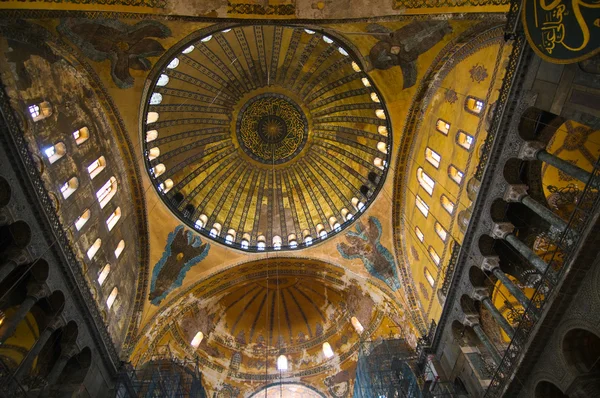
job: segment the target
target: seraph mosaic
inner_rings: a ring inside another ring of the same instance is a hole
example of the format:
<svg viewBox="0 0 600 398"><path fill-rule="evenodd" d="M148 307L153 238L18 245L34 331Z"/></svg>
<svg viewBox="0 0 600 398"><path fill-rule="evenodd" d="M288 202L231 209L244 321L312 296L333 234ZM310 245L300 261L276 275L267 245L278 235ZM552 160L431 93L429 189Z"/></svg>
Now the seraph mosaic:
<svg viewBox="0 0 600 398"><path fill-rule="evenodd" d="M347 259L361 259L365 267L371 275L383 281L394 291L400 288L400 283L398 278L396 265L393 256L389 250L380 243L382 228L380 221L375 217L371 216L368 220L368 225L366 228L363 223L358 222L356 226L356 232L350 231L344 234L348 244L344 243L338 244L337 249L342 256Z"/></svg>
<svg viewBox="0 0 600 398"><path fill-rule="evenodd" d="M190 230L186 230L183 225L179 225L168 235L167 242L163 255L153 268L151 282L149 297L150 302L154 305L159 305L162 300L172 291L181 285L186 273L194 266L203 260L208 254L210 248L210 244L202 242L201 238Z"/></svg>
<svg viewBox="0 0 600 398"><path fill-rule="evenodd" d="M157 57L166 50L158 41L151 38L165 38L171 36L171 32L169 28L157 21L141 21L132 26L117 20L99 19L94 20L80 19L63 19L56 30L74 43L84 55L97 62L101 62L108 59L111 63L111 75L113 80L118 87L123 89L133 87L134 80L129 70L150 70L152 64L147 57Z"/></svg>

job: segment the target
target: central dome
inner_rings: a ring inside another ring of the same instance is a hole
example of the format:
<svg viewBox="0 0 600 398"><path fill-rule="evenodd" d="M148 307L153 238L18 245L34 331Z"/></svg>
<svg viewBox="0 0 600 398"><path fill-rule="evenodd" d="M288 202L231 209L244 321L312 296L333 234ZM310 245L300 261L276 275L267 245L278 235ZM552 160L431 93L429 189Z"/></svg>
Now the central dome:
<svg viewBox="0 0 600 398"><path fill-rule="evenodd" d="M210 239L247 251L282 250L306 247L340 232L365 210L381 188L387 172L391 135L388 113L381 96L371 79L362 69L361 57L345 44L326 33L304 28L264 25L239 25L211 32L198 32L169 51L152 73L145 99L142 129L146 167L157 191L170 210L185 223Z"/></svg>
<svg viewBox="0 0 600 398"><path fill-rule="evenodd" d="M271 164L279 164L290 160L300 152L306 143L308 135L308 122L301 108L290 99L281 94L267 93L254 97L243 106L239 114L236 128L237 138L243 150L252 158L262 163Z"/></svg>

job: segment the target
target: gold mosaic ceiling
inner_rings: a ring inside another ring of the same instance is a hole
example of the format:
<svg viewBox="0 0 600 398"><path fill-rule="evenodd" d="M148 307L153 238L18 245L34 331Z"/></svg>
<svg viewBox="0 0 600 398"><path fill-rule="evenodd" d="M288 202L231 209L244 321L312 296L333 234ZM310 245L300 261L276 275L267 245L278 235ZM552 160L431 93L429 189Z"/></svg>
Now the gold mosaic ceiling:
<svg viewBox="0 0 600 398"><path fill-rule="evenodd" d="M362 72L362 61L344 44L322 32L296 27L251 25L234 27L202 35L179 45L178 51L158 64L145 100L143 131L147 169L163 201L182 221L211 239L245 250L280 250L300 248L330 237L350 224L374 199L386 176L391 136L389 118L381 96L366 73Z"/></svg>

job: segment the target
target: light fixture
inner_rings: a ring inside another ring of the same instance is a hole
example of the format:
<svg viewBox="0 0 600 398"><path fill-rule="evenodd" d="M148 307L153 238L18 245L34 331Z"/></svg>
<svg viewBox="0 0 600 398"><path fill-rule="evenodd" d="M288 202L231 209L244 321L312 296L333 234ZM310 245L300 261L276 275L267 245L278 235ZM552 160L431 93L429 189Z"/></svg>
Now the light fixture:
<svg viewBox="0 0 600 398"><path fill-rule="evenodd" d="M324 354L326 358L332 358L334 355L334 353L329 343L328 342L324 342L322 347L323 351Z"/></svg>
<svg viewBox="0 0 600 398"><path fill-rule="evenodd" d="M277 369L280 371L286 371L288 368L288 361L286 356L282 354L282 355L279 356L277 360Z"/></svg>
<svg viewBox="0 0 600 398"><path fill-rule="evenodd" d="M200 331L196 333L196 334L194 337L191 342L191 346L197 349L203 339L203 333Z"/></svg>

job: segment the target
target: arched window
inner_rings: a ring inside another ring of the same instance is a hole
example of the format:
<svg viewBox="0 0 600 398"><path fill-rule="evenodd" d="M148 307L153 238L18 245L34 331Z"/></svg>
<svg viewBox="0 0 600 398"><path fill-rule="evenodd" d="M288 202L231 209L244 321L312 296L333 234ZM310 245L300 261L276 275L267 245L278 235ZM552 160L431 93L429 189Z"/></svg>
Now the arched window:
<svg viewBox="0 0 600 398"><path fill-rule="evenodd" d="M323 36L323 41L324 41L328 44L334 43L332 42L334 41L330 38L324 35Z"/></svg>
<svg viewBox="0 0 600 398"><path fill-rule="evenodd" d="M355 316L351 317L351 323L355 330L358 334L362 334L364 330L364 328L360 322Z"/></svg>
<svg viewBox="0 0 600 398"><path fill-rule="evenodd" d="M160 192L166 193L172 188L174 184L172 180L173 179L168 179L159 184L158 188Z"/></svg>
<svg viewBox="0 0 600 398"><path fill-rule="evenodd" d="M362 78L361 79L362 84L366 87L371 87L371 84L368 78L364 77Z"/></svg>
<svg viewBox="0 0 600 398"><path fill-rule="evenodd" d="M342 208L341 213L345 220L348 221L352 219L353 218L353 214L349 212L349 210L345 208Z"/></svg>
<svg viewBox="0 0 600 398"><path fill-rule="evenodd" d="M108 309L110 309L114 303L116 299L118 292L118 288L116 287L114 287L111 292L106 302Z"/></svg>
<svg viewBox="0 0 600 398"><path fill-rule="evenodd" d="M249 247L249 243L251 239L250 235L248 233L244 233L240 242L240 244L242 249L248 249Z"/></svg>
<svg viewBox="0 0 600 398"><path fill-rule="evenodd" d="M209 233L210 236L214 238L215 237L219 236L221 232L221 224L217 223L214 223Z"/></svg>
<svg viewBox="0 0 600 398"><path fill-rule="evenodd" d="M370 95L372 101L376 103L380 103L380 100L377 94L373 92Z"/></svg>
<svg viewBox="0 0 600 398"><path fill-rule="evenodd" d="M456 140L458 144L459 145L463 148L467 150L469 150L473 147L474 140L473 136L470 135L461 130L457 133Z"/></svg>
<svg viewBox="0 0 600 398"><path fill-rule="evenodd" d="M109 231L111 231L114 227L121 217L121 210L118 206L115 210L109 217L106 221L106 224Z"/></svg>
<svg viewBox="0 0 600 398"><path fill-rule="evenodd" d="M158 177L163 174L166 170L166 167L162 162L151 169L151 172L152 174L155 178Z"/></svg>
<svg viewBox="0 0 600 398"><path fill-rule="evenodd" d="M106 264L102 269L98 276L98 280L97 278L98 284L101 286L103 284L107 277L111 269L110 264Z"/></svg>
<svg viewBox="0 0 600 398"><path fill-rule="evenodd" d="M158 86L165 86L169 83L169 79L168 75L164 74L161 74L156 84Z"/></svg>
<svg viewBox="0 0 600 398"><path fill-rule="evenodd" d="M365 206L358 198L354 197L353 197L351 201L353 205L356 209L357 211L361 211L363 210Z"/></svg>
<svg viewBox="0 0 600 398"><path fill-rule="evenodd" d="M113 176L97 191L96 195L99 202L102 209L109 203L112 198L116 194L118 186L116 178Z"/></svg>
<svg viewBox="0 0 600 398"><path fill-rule="evenodd" d="M339 222L337 221L336 217L332 216L330 217L329 218L329 222L330 226L333 231L338 232L341 230L341 226Z"/></svg>
<svg viewBox="0 0 600 398"><path fill-rule="evenodd" d="M282 354L277 359L277 370L282 371L286 371L288 368L288 361L286 356Z"/></svg>
<svg viewBox="0 0 600 398"><path fill-rule="evenodd" d="M208 218L205 214L201 214L197 220L196 221L194 226L196 227L194 228L200 229L204 228L208 220Z"/></svg>
<svg viewBox="0 0 600 398"><path fill-rule="evenodd" d="M44 101L38 104L33 104L28 106L28 111L34 122L42 120L48 117L52 114L52 108L49 102Z"/></svg>
<svg viewBox="0 0 600 398"><path fill-rule="evenodd" d="M212 35L208 35L210 36L207 36L201 39L200 41L204 43L205 43L211 40L212 39Z"/></svg>
<svg viewBox="0 0 600 398"><path fill-rule="evenodd" d="M162 94L158 93L153 93L150 100L150 105L158 105L162 102L163 96L162 98Z"/></svg>
<svg viewBox="0 0 600 398"><path fill-rule="evenodd" d="M147 114L147 118L146 123L149 124L157 122L159 118L159 116L158 112L148 112Z"/></svg>
<svg viewBox="0 0 600 398"><path fill-rule="evenodd" d="M464 176L463 172L458 169L453 165L450 165L448 169L448 174L452 180L458 184L459 185L461 184Z"/></svg>
<svg viewBox="0 0 600 398"><path fill-rule="evenodd" d="M72 177L60 187L60 190L64 199L66 199L72 195L75 192L79 185L78 179L76 177Z"/></svg>
<svg viewBox="0 0 600 398"><path fill-rule="evenodd" d="M106 161L104 156L100 156L100 157L90 164L87 168L89 174L91 179L94 179L99 173L105 169L106 165Z"/></svg>
<svg viewBox="0 0 600 398"><path fill-rule="evenodd" d="M266 247L266 242L262 241L258 241L257 244L257 250L262 251L264 251Z"/></svg>
<svg viewBox="0 0 600 398"><path fill-rule="evenodd" d="M447 196L443 195L441 197L441 203L444 208L448 213L452 215L454 211L455 206L453 202L449 200Z"/></svg>
<svg viewBox="0 0 600 398"><path fill-rule="evenodd" d="M429 254L434 263L438 266L440 265L440 261L441 261L439 256L432 246L429 246L428 251Z"/></svg>
<svg viewBox="0 0 600 398"><path fill-rule="evenodd" d="M290 234L288 237L288 244L290 248L297 248L298 244L297 242L297 238L295 234Z"/></svg>
<svg viewBox="0 0 600 398"><path fill-rule="evenodd" d="M192 45L190 45L190 46L183 50L182 52L183 54L187 54L191 53L194 49L195 47Z"/></svg>
<svg viewBox="0 0 600 398"><path fill-rule="evenodd" d="M425 154L426 160L437 169L439 167L441 160L441 156L430 148L426 146Z"/></svg>
<svg viewBox="0 0 600 398"><path fill-rule="evenodd" d="M438 119L436 123L436 130L441 133L445 135L448 135L450 128L451 124L441 119Z"/></svg>
<svg viewBox="0 0 600 398"><path fill-rule="evenodd" d="M360 72L362 71L360 67L356 62L352 61L351 65L353 70L356 72Z"/></svg>
<svg viewBox="0 0 600 398"><path fill-rule="evenodd" d="M150 142L156 140L158 137L158 131L156 130L150 130L146 132L146 142Z"/></svg>
<svg viewBox="0 0 600 398"><path fill-rule="evenodd" d="M373 160L373 164L380 169L384 169L386 165L386 162L382 159L378 157L377 157Z"/></svg>
<svg viewBox="0 0 600 398"><path fill-rule="evenodd" d="M465 108L468 112L478 115L482 112L485 104L483 100L470 96L466 97Z"/></svg>
<svg viewBox="0 0 600 398"><path fill-rule="evenodd" d="M204 336L202 332L200 331L196 333L190 344L194 348L198 348L203 339Z"/></svg>
<svg viewBox="0 0 600 398"><path fill-rule="evenodd" d="M116 258L118 259L124 250L125 248L125 241L123 240L121 240L118 244L114 252Z"/></svg>
<svg viewBox="0 0 600 398"><path fill-rule="evenodd" d="M303 236L303 240L306 246L308 246L312 244L313 240L310 234L310 232L307 228L307 230L304 230L302 234Z"/></svg>
<svg viewBox="0 0 600 398"><path fill-rule="evenodd" d="M78 231L82 229L89 219L91 215L90 209L86 209L82 214L83 215L79 216L75 222L75 226Z"/></svg>
<svg viewBox="0 0 600 398"><path fill-rule="evenodd" d="M386 115L384 110L382 109L378 109L374 111L376 112L375 113L378 118L384 120L386 119Z"/></svg>
<svg viewBox="0 0 600 398"><path fill-rule="evenodd" d="M233 229L229 229L225 237L225 242L228 244L232 244L235 240L236 235L236 231Z"/></svg>
<svg viewBox="0 0 600 398"><path fill-rule="evenodd" d="M435 280L433 276L427 268L425 268L424 271L425 277L428 282L433 289L434 283L435 285Z"/></svg>
<svg viewBox="0 0 600 398"><path fill-rule="evenodd" d="M324 239L327 237L327 233L324 226L322 224L318 224L316 227L317 235L318 235L320 239Z"/></svg>
<svg viewBox="0 0 600 398"><path fill-rule="evenodd" d="M82 144L89 139L89 130L87 127L83 127L73 132L72 135L75 140L77 146L78 146Z"/></svg>
<svg viewBox="0 0 600 398"><path fill-rule="evenodd" d="M378 126L378 133L387 137L388 135L388 130L386 126Z"/></svg>
<svg viewBox="0 0 600 398"><path fill-rule="evenodd" d="M62 158L66 153L66 147L64 143L60 142L59 142L54 145L45 149L44 148L44 153L46 156L50 164L51 164L55 163L58 159Z"/></svg>
<svg viewBox="0 0 600 398"><path fill-rule="evenodd" d="M447 232L438 221L435 224L435 230L440 239L445 242L447 238Z"/></svg>
<svg viewBox="0 0 600 398"><path fill-rule="evenodd" d="M331 346L328 342L324 342L322 346L323 353L326 358L332 358L334 355L334 353Z"/></svg>
<svg viewBox="0 0 600 398"><path fill-rule="evenodd" d="M148 152L148 160L152 161L160 156L160 149L157 147L152 147Z"/></svg>
<svg viewBox="0 0 600 398"><path fill-rule="evenodd" d="M429 207L419 195L416 195L416 205L417 207L426 218L427 218L429 210Z"/></svg>
<svg viewBox="0 0 600 398"><path fill-rule="evenodd" d="M417 178L421 186L430 196L433 194L434 186L435 188L435 183L433 179L427 174L426 174L422 168L418 168L417 171Z"/></svg>
<svg viewBox="0 0 600 398"><path fill-rule="evenodd" d="M424 241L424 235L422 231L421 231L419 227L415 227L415 233L419 240L422 242Z"/></svg>
<svg viewBox="0 0 600 398"><path fill-rule="evenodd" d="M176 69L179 64L179 59L177 58L173 58L167 66L168 69Z"/></svg>
<svg viewBox="0 0 600 398"><path fill-rule="evenodd" d="M282 246L282 240L280 236L276 235L272 238L272 242L274 250L280 250Z"/></svg>
<svg viewBox="0 0 600 398"><path fill-rule="evenodd" d="M387 154L388 150L387 149L387 144L384 142L378 142L377 147L377 149L381 152L385 154Z"/></svg>
<svg viewBox="0 0 600 398"><path fill-rule="evenodd" d="M97 238L90 248L87 251L87 255L90 260L94 258L95 254L97 253L101 246L101 242L102 243L100 238Z"/></svg>

